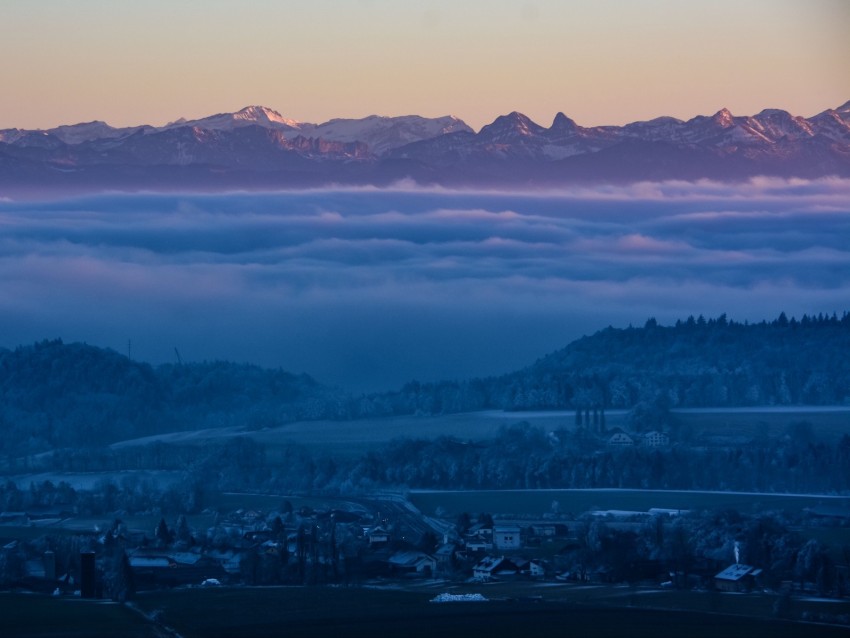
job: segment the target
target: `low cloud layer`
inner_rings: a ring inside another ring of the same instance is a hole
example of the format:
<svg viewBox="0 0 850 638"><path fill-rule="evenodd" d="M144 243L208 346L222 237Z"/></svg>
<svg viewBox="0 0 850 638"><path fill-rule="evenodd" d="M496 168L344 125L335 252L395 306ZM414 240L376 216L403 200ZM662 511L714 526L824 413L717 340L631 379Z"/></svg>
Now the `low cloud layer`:
<svg viewBox="0 0 850 638"><path fill-rule="evenodd" d="M323 381L358 390L394 387L409 379L459 378L499 373L525 365L581 335L611 325L641 324L651 315L663 323L699 314L755 321L785 313L796 314L850 310L850 180L793 181L762 179L739 185L671 182L529 194L471 193L418 189L314 191L278 194L186 195L109 195L44 203L0 202L0 345L8 347L56 336L126 351L129 339L135 356L152 362L173 361L175 345L186 359L229 359L311 373Z"/></svg>

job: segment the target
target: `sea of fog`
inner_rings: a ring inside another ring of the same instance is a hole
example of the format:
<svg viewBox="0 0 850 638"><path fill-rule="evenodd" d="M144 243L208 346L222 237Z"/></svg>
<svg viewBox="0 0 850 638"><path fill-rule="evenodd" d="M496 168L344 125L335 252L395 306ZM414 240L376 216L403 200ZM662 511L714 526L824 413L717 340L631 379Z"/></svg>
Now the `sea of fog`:
<svg viewBox="0 0 850 638"><path fill-rule="evenodd" d="M670 182L529 193L459 192L410 188L337 190L228 195L110 194L46 202L0 201L0 346L9 347L54 337L113 348L152 363L176 361L175 346L185 360L225 359L309 373L321 381L358 391L393 388L408 380L452 379L509 372L604 326L641 325L651 316L663 324L698 314L753 321L789 315L850 310L850 180L803 181L758 179L739 185Z"/></svg>

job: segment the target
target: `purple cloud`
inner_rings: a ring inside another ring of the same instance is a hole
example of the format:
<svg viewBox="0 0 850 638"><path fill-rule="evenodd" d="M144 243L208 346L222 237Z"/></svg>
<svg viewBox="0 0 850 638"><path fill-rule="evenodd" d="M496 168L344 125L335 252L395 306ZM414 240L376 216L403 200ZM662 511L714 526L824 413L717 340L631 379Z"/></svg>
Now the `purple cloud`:
<svg viewBox="0 0 850 638"><path fill-rule="evenodd" d="M309 372L321 379L359 390L394 386L410 378L454 378L503 372L526 364L577 337L610 324L642 323L649 315L668 322L692 314L718 315L724 312L739 320L759 320L777 315L850 310L850 181L756 179L744 184L666 182L580 188L542 193L453 192L442 189L364 189L228 195L108 195L50 202L0 202L0 331L4 347L55 336L123 349L131 338L138 357L156 362L170 360L175 344L190 359L226 358Z"/></svg>

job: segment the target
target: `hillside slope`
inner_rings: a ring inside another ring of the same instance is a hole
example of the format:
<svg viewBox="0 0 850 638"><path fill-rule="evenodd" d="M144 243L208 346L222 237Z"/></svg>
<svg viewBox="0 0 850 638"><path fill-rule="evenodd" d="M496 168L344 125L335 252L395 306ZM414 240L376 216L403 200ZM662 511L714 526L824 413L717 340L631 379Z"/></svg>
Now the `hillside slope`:
<svg viewBox="0 0 850 638"><path fill-rule="evenodd" d="M630 408L642 402L659 402L670 407L850 404L850 314L789 319L784 314L770 323L746 324L731 322L724 316L710 320L690 318L667 328L650 319L644 327L620 329L608 328L578 340L519 371L497 377L430 384L409 383L398 392L373 397L378 409L391 404L393 412L456 412L479 409Z"/></svg>

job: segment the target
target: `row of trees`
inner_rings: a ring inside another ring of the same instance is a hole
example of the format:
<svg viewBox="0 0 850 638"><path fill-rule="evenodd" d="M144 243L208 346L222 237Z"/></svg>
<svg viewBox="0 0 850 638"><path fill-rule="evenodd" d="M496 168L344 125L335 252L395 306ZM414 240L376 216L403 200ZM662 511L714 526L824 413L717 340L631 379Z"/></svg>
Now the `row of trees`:
<svg viewBox="0 0 850 638"><path fill-rule="evenodd" d="M159 485L144 473L126 475L117 483L105 479L94 491L78 492L66 484L43 483L24 489L10 482L0 489L0 508L13 512L35 506L69 503L82 512L97 513L113 511L198 511L209 505L211 492L252 489L273 492L320 490L353 493L388 487L460 489L614 488L839 493L850 493L850 434L831 445L816 440L805 424L791 429L789 434L778 438L759 438L745 445L726 447L694 447L679 443L667 448L633 447L613 450L585 428L546 432L539 427L519 423L502 429L495 439L474 443L447 437L430 440L398 439L355 458L332 458L326 454L295 445L277 450L273 460L267 457L264 447L247 438L236 438L224 444L210 444L204 447L155 444L133 448L138 466L172 472L159 477ZM125 470L127 449L103 450L95 467L91 457L83 457L89 470ZM63 462L73 465L74 458L63 454Z"/></svg>

